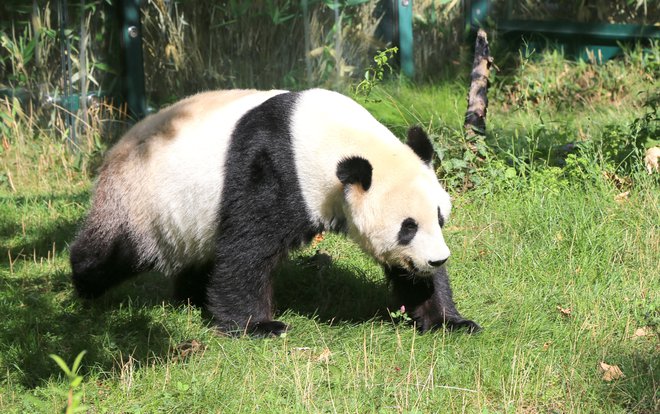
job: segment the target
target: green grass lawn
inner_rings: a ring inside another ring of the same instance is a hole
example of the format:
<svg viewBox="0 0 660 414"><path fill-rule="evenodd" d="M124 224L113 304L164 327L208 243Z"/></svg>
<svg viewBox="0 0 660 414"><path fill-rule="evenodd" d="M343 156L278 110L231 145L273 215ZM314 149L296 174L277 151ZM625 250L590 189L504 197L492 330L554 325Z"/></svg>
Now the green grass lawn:
<svg viewBox="0 0 660 414"><path fill-rule="evenodd" d="M215 334L204 311L172 300L170 283L157 274L144 275L116 289L96 302L81 302L71 288L67 248L88 205L91 179L76 170L59 142L45 134L33 140L14 138L0 155L0 289L0 412L58 412L68 404L70 382L48 354L58 354L70 364L79 352L86 350L79 373L84 379L74 390L86 412L174 412L178 413L237 412L569 413L650 413L659 411L660 233L660 192L657 180L636 173L627 198L616 199L621 190L594 165L577 178L543 166L523 174L518 170L501 178L498 168L512 168L499 161L474 173L494 181L470 191L453 191L455 209L444 233L453 254L448 264L458 309L485 329L477 335L441 331L420 335L402 320L392 320L387 311L389 293L380 268L342 236L328 235L318 244L293 253L276 274L277 317L294 327L285 337L274 339L227 338ZM461 123L464 89L454 86L387 91L401 106L369 104L386 124L403 126L416 121L429 127L439 141L449 139L443 128ZM509 138L509 130L532 130L538 118L494 109L492 138ZM543 122L566 123L569 134L554 137L556 143L598 128L578 128L579 113L556 111ZM624 376L607 382L598 367L601 362L618 366ZM630 106L618 117L607 121L625 124L636 109Z"/></svg>
<svg viewBox="0 0 660 414"><path fill-rule="evenodd" d="M486 198L460 194L446 235L454 253L450 266L458 308L485 328L479 335L439 332L424 335L379 313L387 304L387 291L379 268L342 237L329 235L316 248L333 257L331 262L312 260L315 250L311 247L295 254L282 266L277 285L280 318L295 327L284 339L226 339L213 333L201 311L171 301L167 285L158 275L146 275L118 289L96 303L84 304L75 298L70 285L66 245L87 202L86 192L18 196L2 193L2 245L7 254L1 261L0 308L4 319L0 328L2 391L0 402L3 411L52 412L65 404L67 383L48 354L57 353L69 361L81 350L89 351L83 361L83 402L94 412L334 411L453 412L650 412L657 407L657 330L650 329L646 337L634 337L636 329L658 324L658 277L660 269L659 197L651 191L636 191L625 204L615 203L614 192L588 188L546 192L542 190L495 194ZM597 367L600 361L619 366L626 377L612 382L603 381ZM192 340L202 345L186 354L179 349ZM566 316L557 307L571 310Z"/></svg>

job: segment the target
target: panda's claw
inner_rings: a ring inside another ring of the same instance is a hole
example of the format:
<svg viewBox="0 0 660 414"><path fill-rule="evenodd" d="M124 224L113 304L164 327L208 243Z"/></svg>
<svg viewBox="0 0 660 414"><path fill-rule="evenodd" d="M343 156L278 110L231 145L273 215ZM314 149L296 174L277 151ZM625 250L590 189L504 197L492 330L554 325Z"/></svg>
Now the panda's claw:
<svg viewBox="0 0 660 414"><path fill-rule="evenodd" d="M483 328L474 321L460 318L458 319L436 320L434 321L428 318L421 317L414 321L418 330L422 333L441 329L445 329L449 331L456 331L465 329L467 334L475 334L480 332Z"/></svg>
<svg viewBox="0 0 660 414"><path fill-rule="evenodd" d="M471 320L464 319L459 321L446 321L445 326L450 330L456 330L465 328L468 334L474 334L479 333L483 329L480 325L475 322Z"/></svg>
<svg viewBox="0 0 660 414"><path fill-rule="evenodd" d="M284 323L280 321L272 320L274 321L269 321L259 322L252 324L249 328L249 334L253 336L260 337L280 337L288 331L290 327Z"/></svg>

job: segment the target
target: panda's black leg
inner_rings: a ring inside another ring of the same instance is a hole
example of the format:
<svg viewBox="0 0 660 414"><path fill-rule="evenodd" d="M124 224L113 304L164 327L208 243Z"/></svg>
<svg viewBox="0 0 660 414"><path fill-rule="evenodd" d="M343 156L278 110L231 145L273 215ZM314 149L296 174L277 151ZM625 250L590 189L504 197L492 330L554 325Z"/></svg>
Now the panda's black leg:
<svg viewBox="0 0 660 414"><path fill-rule="evenodd" d="M280 247L273 244L266 234L252 234L248 231L243 234L232 234L231 226L226 226L230 228L218 235L216 262L210 278L207 290L207 308L211 313L218 328L227 334L240 335L245 333L257 336L279 336L287 331L288 326L281 322L273 320L273 288L271 272L283 254Z"/></svg>
<svg viewBox="0 0 660 414"><path fill-rule="evenodd" d="M92 226L86 226L70 247L70 259L72 270L72 276L74 287L79 296L86 298L95 298L100 296L112 287L144 270L138 264L138 259L135 247L127 235L117 234L112 236L105 232L100 232Z"/></svg>
<svg viewBox="0 0 660 414"><path fill-rule="evenodd" d="M287 324L272 319L273 313L273 300L272 283L270 272L265 268L258 269L253 266L248 269L232 269L232 265L227 267L226 262L217 264L215 269L211 276L207 291L207 307L213 316L215 322L220 330L229 334L240 335L245 333L257 336L279 336L288 330Z"/></svg>
<svg viewBox="0 0 660 414"><path fill-rule="evenodd" d="M419 329L423 332L445 325L450 330L465 328L471 333L476 333L481 329L478 324L470 320L463 318L457 310L454 303L446 269L442 266L436 270L432 277L424 276L411 276L409 272L401 268L396 267L384 269L394 290L394 294L400 303L404 305Z"/></svg>
<svg viewBox="0 0 660 414"><path fill-rule="evenodd" d="M208 307L221 330L239 333L245 332L259 336L279 336L289 328L284 323L273 320L273 294L272 271L290 249L310 240L318 232L319 224L311 221L307 212L307 205L302 195L296 171L289 116L289 111L280 108L293 108L296 95L283 93L284 102L274 98L259 106L258 115L245 115L236 127L228 153L225 168L225 175L216 242L216 261L207 292Z"/></svg>

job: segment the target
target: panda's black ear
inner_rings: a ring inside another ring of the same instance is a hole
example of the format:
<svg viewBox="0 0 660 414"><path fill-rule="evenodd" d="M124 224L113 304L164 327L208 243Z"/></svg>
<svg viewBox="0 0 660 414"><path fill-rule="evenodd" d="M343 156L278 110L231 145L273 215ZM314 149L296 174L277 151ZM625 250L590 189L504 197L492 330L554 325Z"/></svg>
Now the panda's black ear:
<svg viewBox="0 0 660 414"><path fill-rule="evenodd" d="M336 173L337 177L344 186L351 184L360 184L365 192L371 187L372 173L372 165L365 159L358 156L354 156L352 157L343 159L338 164Z"/></svg>
<svg viewBox="0 0 660 414"><path fill-rule="evenodd" d="M409 128L407 135L407 144L425 163L430 164L434 153L434 150L431 142L424 130L418 126L413 126Z"/></svg>

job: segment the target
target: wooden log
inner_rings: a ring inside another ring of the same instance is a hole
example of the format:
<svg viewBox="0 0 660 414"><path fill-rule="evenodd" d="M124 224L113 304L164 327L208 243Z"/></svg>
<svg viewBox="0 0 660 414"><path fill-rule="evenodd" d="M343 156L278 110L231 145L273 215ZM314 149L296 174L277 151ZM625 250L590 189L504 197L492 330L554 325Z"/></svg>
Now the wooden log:
<svg viewBox="0 0 660 414"><path fill-rule="evenodd" d="M487 93L488 91L488 79L493 60L490 54L486 31L479 29L476 38L474 60L471 75L471 83L467 99L468 103L464 125L465 133L468 138L473 138L477 135L485 136L486 131L486 118L488 103Z"/></svg>

